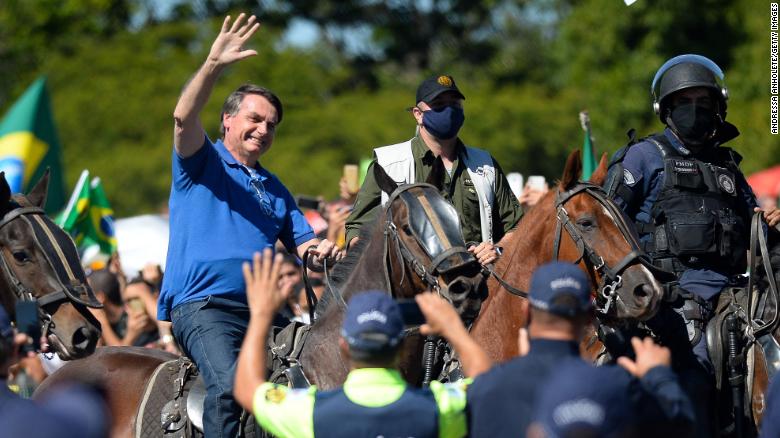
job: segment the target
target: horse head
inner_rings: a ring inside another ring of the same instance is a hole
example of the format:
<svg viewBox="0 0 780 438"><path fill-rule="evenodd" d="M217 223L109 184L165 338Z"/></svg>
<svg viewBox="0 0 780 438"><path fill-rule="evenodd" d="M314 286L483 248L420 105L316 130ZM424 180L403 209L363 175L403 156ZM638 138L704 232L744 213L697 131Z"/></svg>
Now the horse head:
<svg viewBox="0 0 780 438"><path fill-rule="evenodd" d="M607 162L606 153L602 156L599 166L588 183L579 181L582 169L580 153L577 149L569 155L562 177L553 195L557 221L553 246L553 258L573 261L582 265L587 270L596 289L597 306L603 316L625 319L645 320L655 315L664 291L653 274L661 275L640 248L637 235L632 223L623 212L605 193L601 188L607 173Z"/></svg>
<svg viewBox="0 0 780 438"><path fill-rule="evenodd" d="M12 195L4 174L0 172L0 257L0 300L7 311L15 317L15 302L20 301L34 301L38 303L42 333L62 359L67 360L86 356L94 352L100 333L100 324L86 307L101 307L87 283L76 249L71 237L49 219L43 210L48 186L48 171L27 195Z"/></svg>
<svg viewBox="0 0 780 438"><path fill-rule="evenodd" d="M485 277L477 260L467 249L462 234L459 217L454 207L440 195L445 168L440 157L436 161L426 183L399 185L387 175L381 166L374 166L374 175L379 186L389 197L385 207L384 224L388 268L386 274L394 296L398 298L407 298L426 289L437 291L455 306L464 320L473 320L477 316L481 303L487 292Z"/></svg>

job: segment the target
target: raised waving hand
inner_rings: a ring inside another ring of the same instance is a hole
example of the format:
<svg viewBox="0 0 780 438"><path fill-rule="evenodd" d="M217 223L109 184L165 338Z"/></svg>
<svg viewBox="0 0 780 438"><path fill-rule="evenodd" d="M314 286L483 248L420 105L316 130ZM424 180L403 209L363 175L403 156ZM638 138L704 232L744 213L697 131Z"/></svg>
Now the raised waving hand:
<svg viewBox="0 0 780 438"><path fill-rule="evenodd" d="M231 17L227 16L224 21L220 32L212 45L208 58L211 61L221 65L226 65L258 54L256 50L244 50L243 46L259 28L260 24L256 22L256 17L252 14L244 24L245 13L241 13L231 25Z"/></svg>

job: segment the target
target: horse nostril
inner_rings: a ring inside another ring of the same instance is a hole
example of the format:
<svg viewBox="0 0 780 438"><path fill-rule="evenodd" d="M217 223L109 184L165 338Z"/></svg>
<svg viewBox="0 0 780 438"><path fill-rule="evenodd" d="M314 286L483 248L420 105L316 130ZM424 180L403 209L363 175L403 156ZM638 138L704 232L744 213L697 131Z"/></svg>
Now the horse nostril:
<svg viewBox="0 0 780 438"><path fill-rule="evenodd" d="M640 298L646 298L650 296L652 291L652 289L647 285L643 283L639 285L634 288L634 293L635 297Z"/></svg>
<svg viewBox="0 0 780 438"><path fill-rule="evenodd" d="M79 350L85 350L89 347L90 341L90 331L85 327L81 327L75 331L73 335L72 342L73 347Z"/></svg>

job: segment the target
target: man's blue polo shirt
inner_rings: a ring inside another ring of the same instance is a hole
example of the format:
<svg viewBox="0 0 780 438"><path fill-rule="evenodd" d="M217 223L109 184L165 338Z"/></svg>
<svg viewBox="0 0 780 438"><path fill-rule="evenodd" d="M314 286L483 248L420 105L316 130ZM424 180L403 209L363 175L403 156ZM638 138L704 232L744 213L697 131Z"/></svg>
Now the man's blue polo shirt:
<svg viewBox="0 0 780 438"><path fill-rule="evenodd" d="M314 234L289 192L276 177L258 164L252 170L237 162L220 140L213 144L206 136L204 146L191 157L181 158L174 150L172 161L172 187L169 201L170 219L170 233L165 276L158 304L158 319L170 321L170 311L179 304L205 299L212 295L246 303L245 284L241 268L242 263L251 259L253 253L271 247L279 240L290 250L314 238Z"/></svg>

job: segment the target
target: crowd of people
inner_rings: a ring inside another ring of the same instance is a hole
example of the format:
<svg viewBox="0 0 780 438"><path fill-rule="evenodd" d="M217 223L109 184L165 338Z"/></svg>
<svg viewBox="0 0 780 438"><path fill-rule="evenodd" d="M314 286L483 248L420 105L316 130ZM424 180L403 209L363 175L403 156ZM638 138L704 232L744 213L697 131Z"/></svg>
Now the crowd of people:
<svg viewBox="0 0 780 438"><path fill-rule="evenodd" d="M103 327L100 345L150 347L188 356L197 366L206 386L203 427L206 437L237 437L243 410L253 413L262 428L279 437L338 436L554 437L715 436L714 367L703 335L723 289L742 285L749 215L762 210L769 235L780 221L780 210L759 207L739 168L740 154L722 145L739 134L726 120L728 95L719 66L695 54L673 58L660 68L652 85L655 111L665 131L631 142L613 157L604 191L636 226L640 245L653 264L678 278L666 284L666 299L657 316L647 323L666 346L647 338L630 339L631 353L616 358L616 364L596 367L580 359L580 342L595 316L589 277L576 265L558 262L543 265L532 275L526 327L521 329L518 357L496 365L470 335L455 307L435 293L419 294L415 300L426 320L419 332L445 339L457 354L467 379L451 383L433 382L428 389L410 387L399 373L398 358L406 327L398 305L387 290L362 291L349 301L340 329L340 351L351 367L344 385L337 390L293 389L268 382L265 368L268 331L289 321L312 324L311 301L302 278L306 273L315 296L324 293L323 268L337 262L366 239L363 229L389 200L374 170L380 168L396 183L423 182L433 174L443 178L442 196L455 208L468 249L482 266L501 258L500 241L513 233L524 213L550 189L527 185L521 193L513 192L498 162L486 150L465 144L457 135L465 120L464 95L450 75L436 75L421 82L409 112L415 129L412 139L375 149L362 187L356 191L345 177L339 182L340 198L303 212L282 182L259 162L271 147L284 110L281 101L270 89L245 83L226 98L221 113L221 137L213 142L204 131L199 117L223 69L258 53L243 47L259 29L255 18L242 14L234 20L227 16L205 62L187 83L175 107L170 206L170 238L166 273L153 263L130 279L124 278L116 256L106 267L88 272L88 280L103 308L90 310ZM61 431L84 431L83 437L106 434L108 414L99 421L85 417L74 405L99 405L100 387L88 384L64 390L63 396L28 404L1 387L0 404L17 405L29 415L67 408L46 418L63 425ZM38 381L46 377L47 356L18 357L18 347L26 341L15 337L6 313L0 313L0 361L5 361L0 377L14 379L23 372ZM761 434L780 437L780 384L772 384ZM0 431L19 430L10 409L0 408Z"/></svg>

